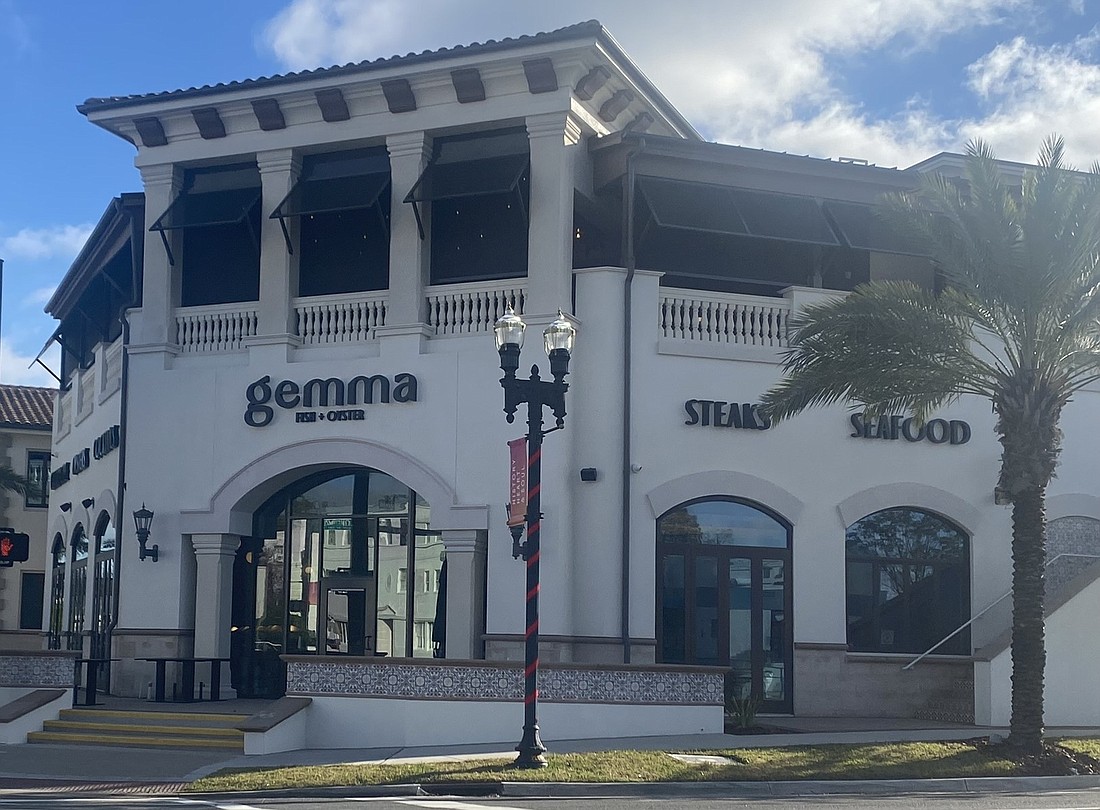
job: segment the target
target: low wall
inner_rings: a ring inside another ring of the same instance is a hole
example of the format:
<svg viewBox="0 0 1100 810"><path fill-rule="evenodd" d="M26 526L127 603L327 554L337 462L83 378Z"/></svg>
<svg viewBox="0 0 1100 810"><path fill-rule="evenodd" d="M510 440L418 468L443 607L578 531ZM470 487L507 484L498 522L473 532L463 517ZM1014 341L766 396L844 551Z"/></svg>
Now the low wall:
<svg viewBox="0 0 1100 810"><path fill-rule="evenodd" d="M72 689L75 678L75 663L78 653L74 651L40 651L0 650L0 687L23 687Z"/></svg>
<svg viewBox="0 0 1100 810"><path fill-rule="evenodd" d="M303 746L322 748L364 747L503 742L513 744L518 740L524 717L522 664L516 662L446 661L426 659L340 658L288 656L287 694L312 698ZM542 737L547 740L601 738L723 732L723 669L706 667L554 664L540 667L539 718Z"/></svg>
<svg viewBox="0 0 1100 810"><path fill-rule="evenodd" d="M1071 589L1073 596L1060 605L1054 605L1045 622L1046 667L1044 677L1044 722L1047 727L1100 727L1100 651L1095 644L1087 643L1096 637L1096 620L1100 612L1100 579L1093 579L1082 587ZM1011 649L1000 644L999 652L975 664L976 721L979 725L1008 726L1011 714Z"/></svg>
<svg viewBox="0 0 1100 810"><path fill-rule="evenodd" d="M960 684L965 685L972 679L973 663L969 657L930 656L908 671L903 669L915 656L881 656L870 654L848 653L843 645L795 645L795 715L829 717L886 717L913 718L935 708L950 705L957 710L958 717L945 718L961 722L971 722L973 700L969 689L959 693Z"/></svg>

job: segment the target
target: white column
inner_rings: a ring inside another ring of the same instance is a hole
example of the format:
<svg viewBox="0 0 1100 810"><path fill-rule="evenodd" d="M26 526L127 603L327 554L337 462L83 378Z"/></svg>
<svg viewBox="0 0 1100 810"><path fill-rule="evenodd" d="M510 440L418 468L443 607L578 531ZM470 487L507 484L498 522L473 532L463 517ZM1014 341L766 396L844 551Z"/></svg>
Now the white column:
<svg viewBox="0 0 1100 810"><path fill-rule="evenodd" d="M425 288L429 278L429 242L425 239L421 239L412 205L404 202L405 197L419 179L431 156L431 143L425 133L421 131L388 136L387 147L390 156L391 194L389 289L387 312L387 328L395 327L418 326L425 322ZM420 206L425 235L430 235L430 204Z"/></svg>
<svg viewBox="0 0 1100 810"><path fill-rule="evenodd" d="M578 120L567 111L527 117L526 122L530 151L530 181L528 253L528 289L526 311L530 314L554 314L558 308L571 312L574 172L574 159L582 131Z"/></svg>
<svg viewBox="0 0 1100 810"><path fill-rule="evenodd" d="M290 149L257 153L257 162L262 184L260 251L260 267L258 335L269 338L285 338L294 331L294 315L291 302L298 290L298 258L297 237L300 221L296 216L285 220L294 250L293 255L288 249L279 220L270 218L270 214L292 189L300 173L301 159Z"/></svg>
<svg viewBox="0 0 1100 810"><path fill-rule="evenodd" d="M484 624L486 543L486 532L478 530L442 530L442 536L446 552L447 568L447 596L446 657L453 659L480 659L484 657L484 644L482 638Z"/></svg>
<svg viewBox="0 0 1100 810"><path fill-rule="evenodd" d="M196 559L196 586L194 636L194 656L199 657L229 657L231 644L233 567L235 555L240 543L240 536L228 534L197 534L190 536ZM223 665L221 682L223 694L230 693L228 665ZM196 681L205 680L206 667L199 667L196 672Z"/></svg>
<svg viewBox="0 0 1100 810"><path fill-rule="evenodd" d="M172 231L166 232L177 266L171 267L159 232L148 232L148 228L167 210L178 194L181 183L181 173L171 163L140 167L145 197L145 224L146 232L144 241L142 306L140 314L132 318L131 344L160 345L175 344L174 309L178 304L178 276L181 257L179 241Z"/></svg>

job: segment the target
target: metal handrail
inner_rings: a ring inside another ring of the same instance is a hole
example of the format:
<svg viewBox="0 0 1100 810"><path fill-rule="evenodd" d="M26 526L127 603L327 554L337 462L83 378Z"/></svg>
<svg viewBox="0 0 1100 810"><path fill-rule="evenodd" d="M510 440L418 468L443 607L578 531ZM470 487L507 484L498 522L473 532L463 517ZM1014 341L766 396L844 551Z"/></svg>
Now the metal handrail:
<svg viewBox="0 0 1100 810"><path fill-rule="evenodd" d="M981 617L1006 598L1012 594L1012 590L1010 589L988 605L981 611L972 617L902 668L903 671L909 670L922 660ZM1093 559L1100 559L1100 555L1068 553L1061 553L1044 562L1044 569L1063 557L1071 557Z"/></svg>

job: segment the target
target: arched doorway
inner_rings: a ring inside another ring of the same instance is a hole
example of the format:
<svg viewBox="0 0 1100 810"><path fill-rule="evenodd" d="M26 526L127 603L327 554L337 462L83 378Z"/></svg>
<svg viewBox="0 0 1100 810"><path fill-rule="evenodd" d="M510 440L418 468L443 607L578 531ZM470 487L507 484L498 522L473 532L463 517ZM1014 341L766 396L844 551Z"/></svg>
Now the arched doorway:
<svg viewBox="0 0 1100 810"><path fill-rule="evenodd" d="M95 549L94 558L92 611L90 637L90 657L107 659L111 657L110 631L113 616L116 581L115 574L115 545L116 533L110 515L106 510L100 512L93 531ZM110 669L109 664L98 668L99 688L105 692L109 687Z"/></svg>
<svg viewBox="0 0 1100 810"><path fill-rule="evenodd" d="M58 532L54 538L51 550L52 561L48 634L48 649L55 650L61 650L64 616L66 567L67 559L67 550L63 536Z"/></svg>
<svg viewBox="0 0 1100 810"><path fill-rule="evenodd" d="M67 645L68 650L82 650L86 606L87 578L89 543L83 524L77 523L70 540L71 552L71 564L70 603Z"/></svg>
<svg viewBox="0 0 1100 810"><path fill-rule="evenodd" d="M274 495L254 513L252 537L243 539L235 560L231 669L233 686L242 697L273 697L285 691L285 674L279 655L382 655L400 657L430 657L441 653L432 640L441 636L436 624L441 619L443 548L441 537L430 529L430 505L416 492L388 474L374 469L345 467L307 475Z"/></svg>
<svg viewBox="0 0 1100 810"><path fill-rule="evenodd" d="M663 514L657 521L657 649L659 662L728 666L727 693L739 699L757 699L761 711L790 712L793 706L792 657L792 595L790 585L791 526L764 507L728 497L710 497L684 503Z"/></svg>

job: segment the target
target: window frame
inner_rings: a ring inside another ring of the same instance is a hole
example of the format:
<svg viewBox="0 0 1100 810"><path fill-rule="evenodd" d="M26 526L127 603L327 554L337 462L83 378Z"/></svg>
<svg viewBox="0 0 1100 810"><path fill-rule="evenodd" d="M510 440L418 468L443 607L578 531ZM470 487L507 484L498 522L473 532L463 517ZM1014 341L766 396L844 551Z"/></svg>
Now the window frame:
<svg viewBox="0 0 1100 810"><path fill-rule="evenodd" d="M937 654L957 656L971 655L971 642L969 628L964 629L944 644L944 637L963 626L973 617L972 594L972 537L961 525L947 517L931 510L912 506L895 506L870 512L845 529L845 613L846 641L849 652L873 654L921 655L936 645ZM954 557L905 553L891 556L866 552L852 553L849 547L852 530L862 522L885 512L916 512L937 520L956 533L962 542L962 552ZM883 600L883 569L889 566L903 566L909 569L929 568L930 574L912 582L926 581L932 589L933 598L925 601L935 607L935 614L929 617L921 612L926 603L915 601L919 594L899 591L892 597ZM883 616L888 605L899 598L901 625L911 638L883 645ZM853 594L852 569L853 565L870 565L870 594ZM944 600L941 589L945 573L961 568L965 574L959 578L963 590L950 600ZM861 623L867 624L870 643L853 642L852 627ZM930 624L935 638L932 642L919 641L913 629ZM869 604L854 615L848 603L856 597L869 599ZM947 604L959 604L962 611L956 618L948 615Z"/></svg>
<svg viewBox="0 0 1100 810"><path fill-rule="evenodd" d="M44 461L41 478L36 489L32 491L32 487L29 485L24 495L24 508L31 509L49 508L49 479L52 454L47 450L31 449L27 451L26 476L29 483L33 484L35 480L32 476L32 469L35 461ZM32 495L37 495L40 488L41 502L32 502Z"/></svg>

